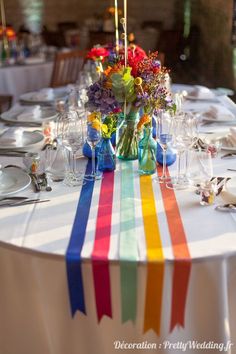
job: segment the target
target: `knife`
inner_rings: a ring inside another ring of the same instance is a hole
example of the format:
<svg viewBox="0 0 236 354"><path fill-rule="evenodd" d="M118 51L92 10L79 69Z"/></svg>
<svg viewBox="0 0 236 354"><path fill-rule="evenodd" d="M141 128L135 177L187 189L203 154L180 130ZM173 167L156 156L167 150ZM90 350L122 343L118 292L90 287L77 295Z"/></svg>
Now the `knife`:
<svg viewBox="0 0 236 354"><path fill-rule="evenodd" d="M33 199L29 200L21 201L17 202L7 203L1 204L0 202L0 207L11 207L27 205L33 204L37 204L47 202L51 200L47 199L43 200L37 199Z"/></svg>
<svg viewBox="0 0 236 354"><path fill-rule="evenodd" d="M229 212L231 212L236 213L236 204L230 203L229 204L219 205L214 208L218 211Z"/></svg>

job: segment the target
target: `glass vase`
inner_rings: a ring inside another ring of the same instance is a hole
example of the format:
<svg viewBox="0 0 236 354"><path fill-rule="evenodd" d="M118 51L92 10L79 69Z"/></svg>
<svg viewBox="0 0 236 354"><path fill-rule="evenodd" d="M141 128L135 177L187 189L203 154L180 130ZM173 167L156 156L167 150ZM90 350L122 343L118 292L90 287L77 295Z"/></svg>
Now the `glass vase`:
<svg viewBox="0 0 236 354"><path fill-rule="evenodd" d="M120 159L127 160L134 160L138 159L138 143L136 130L138 118L139 118L139 112L133 111L131 111L122 122L118 128L117 137L116 153L118 158Z"/></svg>
<svg viewBox="0 0 236 354"><path fill-rule="evenodd" d="M176 160L176 152L173 148L169 147L168 146L166 153L166 166L171 166ZM161 144L157 143L157 149L156 158L157 162L161 165L163 165L163 150L160 145Z"/></svg>
<svg viewBox="0 0 236 354"><path fill-rule="evenodd" d="M150 175L156 172L156 154L157 144L155 140L153 139L152 134L152 128L150 127L144 127L144 131L143 132L144 134L142 139L140 140L138 148L139 171L140 174Z"/></svg>
<svg viewBox="0 0 236 354"><path fill-rule="evenodd" d="M110 139L103 138L101 141L100 146L98 153L98 163L97 167L99 171L111 171L115 170L116 166L116 159L115 152Z"/></svg>

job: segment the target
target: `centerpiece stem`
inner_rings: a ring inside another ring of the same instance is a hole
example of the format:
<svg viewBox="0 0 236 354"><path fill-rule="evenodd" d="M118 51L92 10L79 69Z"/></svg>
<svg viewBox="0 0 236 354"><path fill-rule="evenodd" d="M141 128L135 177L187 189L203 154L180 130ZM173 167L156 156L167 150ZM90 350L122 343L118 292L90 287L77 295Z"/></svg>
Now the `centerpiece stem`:
<svg viewBox="0 0 236 354"><path fill-rule="evenodd" d="M118 56L119 53L119 36L118 21L118 4L117 0L113 0L115 1L115 30L116 46L116 52Z"/></svg>

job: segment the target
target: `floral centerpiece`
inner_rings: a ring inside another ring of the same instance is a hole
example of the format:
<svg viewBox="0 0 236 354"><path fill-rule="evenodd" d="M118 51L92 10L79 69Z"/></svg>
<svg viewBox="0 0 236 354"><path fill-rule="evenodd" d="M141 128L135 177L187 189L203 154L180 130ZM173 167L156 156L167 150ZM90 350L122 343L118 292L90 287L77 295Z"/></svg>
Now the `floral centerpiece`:
<svg viewBox="0 0 236 354"><path fill-rule="evenodd" d="M168 70L162 67L158 59L158 51L148 55L138 46L132 45L128 48L127 67L124 66L124 52L122 48L117 56L114 50L110 50L109 54L103 62L103 69L98 80L88 88L88 108L93 111L99 111L104 117L118 110L123 110L124 117L120 125L121 129L117 143L117 153L119 158L126 159L138 159L137 124L140 110L150 117L160 110L173 109L174 106L172 101L170 92L166 89L165 82L165 78Z"/></svg>

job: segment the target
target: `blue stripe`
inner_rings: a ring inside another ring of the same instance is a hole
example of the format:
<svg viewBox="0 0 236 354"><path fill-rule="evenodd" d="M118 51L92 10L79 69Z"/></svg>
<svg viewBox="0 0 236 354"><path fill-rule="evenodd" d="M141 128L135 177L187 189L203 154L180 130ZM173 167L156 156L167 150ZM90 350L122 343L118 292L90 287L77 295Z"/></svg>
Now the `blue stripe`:
<svg viewBox="0 0 236 354"><path fill-rule="evenodd" d="M78 310L86 314L82 274L81 263L81 253L84 242L87 225L91 203L93 193L94 185L94 181L87 181L82 187L75 218L69 243L66 254L66 260L67 274L68 286L71 308L71 312L73 317L77 310ZM88 161L85 174L91 174L91 161Z"/></svg>

